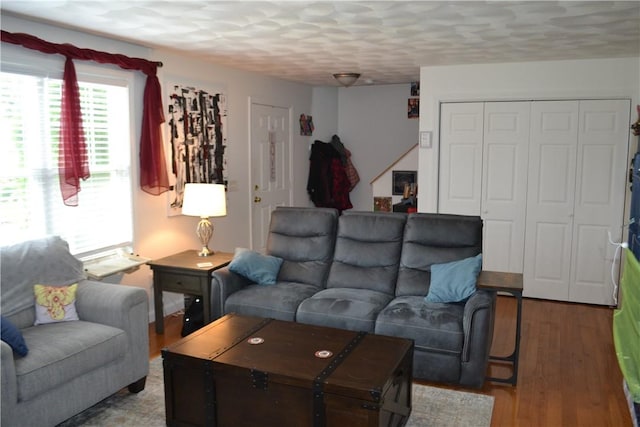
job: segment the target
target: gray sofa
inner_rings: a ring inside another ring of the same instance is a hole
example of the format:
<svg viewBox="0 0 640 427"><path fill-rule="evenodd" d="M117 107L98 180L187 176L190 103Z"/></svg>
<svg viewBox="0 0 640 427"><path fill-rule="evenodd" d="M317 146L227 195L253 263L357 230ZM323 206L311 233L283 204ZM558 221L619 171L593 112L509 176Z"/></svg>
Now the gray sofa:
<svg viewBox="0 0 640 427"><path fill-rule="evenodd" d="M267 254L283 259L275 285L256 284L226 268L215 271L212 280L211 305L213 319L232 312L243 314L408 338L414 340L414 378L478 387L484 383L492 337L496 297L494 292L478 290L463 303L433 303L425 300L430 285L432 265L473 257L482 252L482 220L478 217L436 214L416 214L365 212L345 212L340 216L335 209L279 207L272 214L267 244Z"/></svg>
<svg viewBox="0 0 640 427"><path fill-rule="evenodd" d="M145 289L107 284L85 280L82 263L70 254L67 243L58 237L49 237L0 248L1 315L10 322L3 321L3 339L5 325L12 324L20 330L28 348L26 356L21 357L3 340L1 346L1 426L54 426L127 386L135 393L144 389L148 366L148 298ZM79 320L43 324L34 326L35 312L34 284L67 285L77 282L76 307Z"/></svg>

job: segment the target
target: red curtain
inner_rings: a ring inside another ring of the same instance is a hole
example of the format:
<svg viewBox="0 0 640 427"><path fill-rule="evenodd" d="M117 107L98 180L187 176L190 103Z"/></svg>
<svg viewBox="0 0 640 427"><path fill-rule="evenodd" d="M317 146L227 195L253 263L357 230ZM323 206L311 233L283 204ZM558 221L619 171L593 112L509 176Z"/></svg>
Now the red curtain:
<svg viewBox="0 0 640 427"><path fill-rule="evenodd" d="M58 164L59 172L59 179L63 202L68 206L77 206L79 201L77 195L80 190L80 179L86 180L90 176L87 152L82 124L79 90L74 64L71 58L66 58L62 90L60 135Z"/></svg>
<svg viewBox="0 0 640 427"><path fill-rule="evenodd" d="M50 54L60 54L66 56L67 60L65 67L65 94L68 87L75 86L77 95L77 81L71 59L91 60L99 63L116 65L124 69L141 71L147 75L144 96L144 105L140 146L140 185L144 191L154 195L158 195L169 190L169 183L165 160L160 127L164 120L160 83L156 76L158 63L138 58L132 58L119 54L114 54L81 48L68 44L59 44L48 42L31 35L19 33L11 33L1 30L1 41L23 46L27 48ZM59 165L64 165L65 171L60 170L60 175L65 177L64 184L61 179L61 186L65 203L65 185L79 189L79 180L89 176L88 168L85 172L82 162L86 160L86 148L78 148L84 146L79 105L79 97L77 102L78 108L73 107L73 93L67 102L63 94L63 117L61 134L70 137L69 142L61 140L61 155L65 159ZM65 107L74 118L68 120L64 119ZM69 67L72 71L73 77L67 77ZM75 81L74 85L67 81L68 78ZM77 198L77 189L71 198ZM67 175L69 169L74 176Z"/></svg>
<svg viewBox="0 0 640 427"><path fill-rule="evenodd" d="M150 76L147 79L144 94L144 112L142 120L142 124L140 150L140 180L142 189L148 193L158 195L169 190L169 184L164 153L162 142L161 125L165 120L162 105L160 84L156 75Z"/></svg>

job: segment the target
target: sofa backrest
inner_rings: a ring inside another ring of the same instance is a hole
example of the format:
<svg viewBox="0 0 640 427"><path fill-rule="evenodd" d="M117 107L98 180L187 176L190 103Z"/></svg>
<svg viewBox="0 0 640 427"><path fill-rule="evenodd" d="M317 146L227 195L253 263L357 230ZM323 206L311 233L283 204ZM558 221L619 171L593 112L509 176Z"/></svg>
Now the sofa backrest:
<svg viewBox="0 0 640 427"><path fill-rule="evenodd" d="M338 228L334 258L329 274L327 288L360 288L374 290L393 295L398 272L406 214L398 213L372 212L343 212L338 222Z"/></svg>
<svg viewBox="0 0 640 427"><path fill-rule="evenodd" d="M396 296L427 296L430 282L432 265L449 262L475 256L482 252L482 219L478 216L415 213L409 214L404 232L404 237L401 261L396 289Z"/></svg>
<svg viewBox="0 0 640 427"><path fill-rule="evenodd" d="M69 252L68 243L56 235L45 238L27 241L0 248L0 276L1 314L14 323L18 328L22 328L33 325L35 318L35 302L33 285L37 284L58 285L67 285L80 281L85 277L82 263Z"/></svg>
<svg viewBox="0 0 640 427"><path fill-rule="evenodd" d="M278 280L305 283L320 287L324 287L329 269L333 256L338 215L338 210L330 208L316 208L278 207L272 212L266 250L267 254L279 257L284 260L278 276Z"/></svg>

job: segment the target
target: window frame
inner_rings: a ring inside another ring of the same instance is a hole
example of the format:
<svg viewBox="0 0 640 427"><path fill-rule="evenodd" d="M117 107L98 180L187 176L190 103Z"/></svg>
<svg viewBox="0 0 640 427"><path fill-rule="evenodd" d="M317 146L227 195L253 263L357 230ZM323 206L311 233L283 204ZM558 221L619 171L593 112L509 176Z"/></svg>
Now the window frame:
<svg viewBox="0 0 640 427"><path fill-rule="evenodd" d="M135 127L137 116L134 99L137 91L135 72L123 70L116 66L100 64L90 61L75 60L74 64L79 82L85 82L118 86L128 88L128 105L129 127L123 133L128 135L129 175L129 205L131 209L129 213L131 233L128 240L121 242L112 242L107 246L79 252L71 248L75 256L79 258L91 257L106 252L113 252L123 248L128 248L132 246L136 234L135 225L135 196L138 165L136 160L137 151L135 141L136 134ZM0 52L1 58L1 70L5 72L35 76L41 78L63 79L65 57L64 56L45 54L4 43ZM59 192L56 196L62 204L62 197ZM83 202L81 191L79 200L80 206ZM5 242L2 244L10 244L16 242ZM81 188L84 181L80 181Z"/></svg>

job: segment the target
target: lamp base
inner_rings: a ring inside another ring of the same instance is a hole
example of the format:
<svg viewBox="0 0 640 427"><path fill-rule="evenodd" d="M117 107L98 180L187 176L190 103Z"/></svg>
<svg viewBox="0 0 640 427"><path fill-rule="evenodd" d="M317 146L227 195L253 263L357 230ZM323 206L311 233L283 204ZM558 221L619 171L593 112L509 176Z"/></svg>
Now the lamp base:
<svg viewBox="0 0 640 427"><path fill-rule="evenodd" d="M202 245L202 250L197 255L203 257L209 256L215 253L208 248L208 244L212 236L213 232L213 226L207 217L201 217L201 219L197 226L196 233Z"/></svg>
<svg viewBox="0 0 640 427"><path fill-rule="evenodd" d="M198 256L203 257L210 256L214 255L215 252L211 250L206 246L204 246L198 254Z"/></svg>

